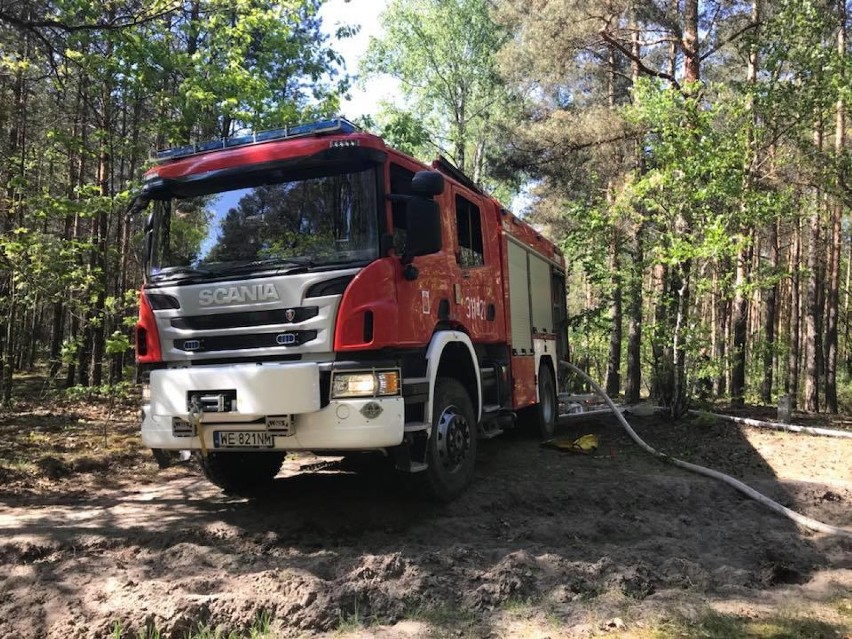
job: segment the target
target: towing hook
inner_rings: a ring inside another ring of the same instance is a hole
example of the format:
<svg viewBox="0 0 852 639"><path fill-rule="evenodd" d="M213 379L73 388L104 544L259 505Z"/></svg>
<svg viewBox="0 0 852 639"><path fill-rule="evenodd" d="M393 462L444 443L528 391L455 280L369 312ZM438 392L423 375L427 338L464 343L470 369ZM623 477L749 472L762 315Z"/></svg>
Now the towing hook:
<svg viewBox="0 0 852 639"><path fill-rule="evenodd" d="M189 405L189 414L191 418L199 417L204 413L203 408L200 400L200 396L196 394L192 396Z"/></svg>
<svg viewBox="0 0 852 639"><path fill-rule="evenodd" d="M199 395L193 395L190 401L189 408L189 421L194 427L195 432L199 439L202 458L206 458L208 453L204 436L203 421L202 423L203 409L201 400Z"/></svg>

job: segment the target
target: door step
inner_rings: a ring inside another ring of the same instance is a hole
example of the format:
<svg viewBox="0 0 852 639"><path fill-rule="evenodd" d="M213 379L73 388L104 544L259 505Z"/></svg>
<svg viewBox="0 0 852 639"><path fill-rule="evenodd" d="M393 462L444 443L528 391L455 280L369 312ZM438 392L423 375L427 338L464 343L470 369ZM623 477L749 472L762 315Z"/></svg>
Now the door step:
<svg viewBox="0 0 852 639"><path fill-rule="evenodd" d="M482 418L480 424L479 435L479 439L490 439L499 435L513 426L516 416L514 412L508 409L503 408L498 405L489 405L483 407Z"/></svg>

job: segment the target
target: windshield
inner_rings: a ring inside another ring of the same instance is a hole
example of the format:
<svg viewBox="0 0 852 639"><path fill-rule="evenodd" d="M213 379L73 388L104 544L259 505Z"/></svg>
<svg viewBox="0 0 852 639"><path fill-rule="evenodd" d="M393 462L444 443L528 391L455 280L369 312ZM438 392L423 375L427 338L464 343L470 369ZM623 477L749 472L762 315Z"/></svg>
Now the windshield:
<svg viewBox="0 0 852 639"><path fill-rule="evenodd" d="M148 273L152 281L203 276L216 276L244 270L250 271L290 266L298 268L341 263L371 261L378 256L378 207L376 195L376 169L370 168L365 170L262 184L182 198L155 201L154 205L152 242Z"/></svg>

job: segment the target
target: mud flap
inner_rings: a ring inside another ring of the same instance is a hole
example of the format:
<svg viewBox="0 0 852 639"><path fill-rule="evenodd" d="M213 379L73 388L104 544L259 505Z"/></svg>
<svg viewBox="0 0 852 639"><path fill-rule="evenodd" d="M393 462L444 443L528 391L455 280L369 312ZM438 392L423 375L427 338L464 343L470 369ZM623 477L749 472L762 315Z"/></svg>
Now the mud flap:
<svg viewBox="0 0 852 639"><path fill-rule="evenodd" d="M424 471L427 467L426 460L426 456L428 441L428 431L422 430L418 431L405 433L402 443L392 449L391 454L397 469L402 472L413 473Z"/></svg>
<svg viewBox="0 0 852 639"><path fill-rule="evenodd" d="M154 458L161 470L168 468L179 461L180 459L179 451L168 450L164 449L151 449Z"/></svg>
<svg viewBox="0 0 852 639"><path fill-rule="evenodd" d="M177 464L186 464L191 458L191 452L187 450L155 449L150 449L158 465L161 470L165 469Z"/></svg>

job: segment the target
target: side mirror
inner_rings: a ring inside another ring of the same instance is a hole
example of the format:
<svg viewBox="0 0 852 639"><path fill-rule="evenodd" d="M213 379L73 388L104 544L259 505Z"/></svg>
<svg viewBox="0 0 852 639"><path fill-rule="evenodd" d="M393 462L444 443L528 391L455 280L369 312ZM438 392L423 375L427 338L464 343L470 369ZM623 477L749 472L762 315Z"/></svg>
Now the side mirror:
<svg viewBox="0 0 852 639"><path fill-rule="evenodd" d="M148 269L153 251L154 225L154 212L152 209L147 216L144 226L144 241L143 268L147 276ZM141 196L137 196L134 200L133 206L128 212L130 216L136 212L132 208L139 205ZM143 205L147 205L148 201L146 198ZM140 208L137 210L143 210Z"/></svg>
<svg viewBox="0 0 852 639"><path fill-rule="evenodd" d="M148 228L145 232L144 240L145 242L145 248L143 256L143 267L146 274L146 280L147 278L147 273L153 250L153 228Z"/></svg>
<svg viewBox="0 0 852 639"><path fill-rule="evenodd" d="M414 194L426 198L430 198L443 193L445 186L444 176L440 172L424 170L416 173L412 180L411 187Z"/></svg>
<svg viewBox="0 0 852 639"><path fill-rule="evenodd" d="M403 263L410 264L414 257L440 252L442 246L440 215L440 209L438 204L432 200L419 197L412 197L407 204L407 226L405 254L403 256Z"/></svg>

